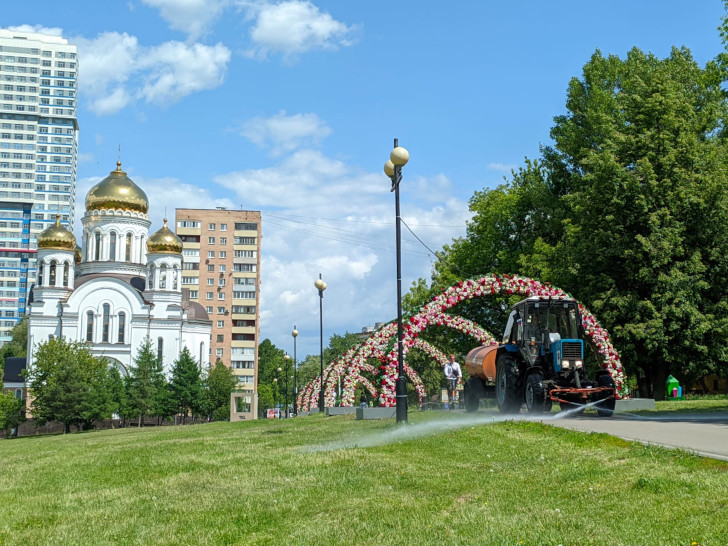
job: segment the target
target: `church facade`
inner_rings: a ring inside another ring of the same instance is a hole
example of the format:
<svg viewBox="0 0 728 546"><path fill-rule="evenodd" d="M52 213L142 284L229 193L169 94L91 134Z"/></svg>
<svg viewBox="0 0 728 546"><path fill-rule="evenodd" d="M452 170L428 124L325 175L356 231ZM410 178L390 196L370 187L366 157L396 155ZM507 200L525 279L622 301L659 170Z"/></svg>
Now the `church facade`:
<svg viewBox="0 0 728 546"><path fill-rule="evenodd" d="M33 347L53 336L86 343L94 355L105 358L126 376L141 345L148 339L168 375L183 348L187 348L202 368L209 360L211 321L201 304L190 301L188 291L182 288L182 240L168 228L166 218L162 228L150 236L149 204L146 194L126 174L118 161L117 169L90 190L86 195L82 247L78 246L74 235L58 222L38 235L38 273L28 313L28 364L32 363Z"/></svg>

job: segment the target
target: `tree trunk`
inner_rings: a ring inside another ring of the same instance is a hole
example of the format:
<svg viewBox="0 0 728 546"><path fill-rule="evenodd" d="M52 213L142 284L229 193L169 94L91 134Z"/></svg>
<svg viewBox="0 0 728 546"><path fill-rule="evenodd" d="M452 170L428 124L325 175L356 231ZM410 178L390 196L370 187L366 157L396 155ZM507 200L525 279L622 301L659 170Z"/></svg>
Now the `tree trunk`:
<svg viewBox="0 0 728 546"><path fill-rule="evenodd" d="M140 414L138 424L138 428L141 428L142 424L143 416L144 415Z"/></svg>
<svg viewBox="0 0 728 546"><path fill-rule="evenodd" d="M70 433L70 428L71 424L70 422L66 422L65 424L64 422L64 434L66 434Z"/></svg>
<svg viewBox="0 0 728 546"><path fill-rule="evenodd" d="M667 378L667 367L663 364L653 365L652 372L652 381L653 395L655 400L665 400L665 386Z"/></svg>

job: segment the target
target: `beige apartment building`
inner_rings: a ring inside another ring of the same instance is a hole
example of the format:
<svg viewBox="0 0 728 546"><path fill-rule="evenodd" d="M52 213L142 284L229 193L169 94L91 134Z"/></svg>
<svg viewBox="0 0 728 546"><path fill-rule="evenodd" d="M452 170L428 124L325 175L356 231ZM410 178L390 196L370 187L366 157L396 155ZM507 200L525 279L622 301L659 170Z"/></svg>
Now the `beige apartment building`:
<svg viewBox="0 0 728 546"><path fill-rule="evenodd" d="M212 366L219 358L232 369L238 380L239 392L234 393L231 408L231 420L257 418L257 396L259 324L260 253L261 237L261 215L259 211L219 209L176 209L176 233L183 241L182 289L189 289L189 298L203 306L212 321L209 361Z"/></svg>

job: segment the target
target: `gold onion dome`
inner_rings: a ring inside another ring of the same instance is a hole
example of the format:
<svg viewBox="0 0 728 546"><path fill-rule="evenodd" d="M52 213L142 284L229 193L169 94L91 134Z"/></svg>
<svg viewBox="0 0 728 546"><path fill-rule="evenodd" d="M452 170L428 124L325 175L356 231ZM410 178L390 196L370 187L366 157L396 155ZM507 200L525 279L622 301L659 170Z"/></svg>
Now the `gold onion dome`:
<svg viewBox="0 0 728 546"><path fill-rule="evenodd" d="M60 215L56 215L56 223L43 231L37 236L37 249L44 249L69 250L75 251L77 245L75 235L60 224Z"/></svg>
<svg viewBox="0 0 728 546"><path fill-rule="evenodd" d="M117 170L111 171L109 175L96 185L88 192L85 202L86 211L102 209L119 209L147 213L149 208L149 203L145 192L134 183L121 168L121 162L117 161Z"/></svg>
<svg viewBox="0 0 728 546"><path fill-rule="evenodd" d="M165 217L163 227L151 236L146 243L147 251L149 253L158 253L181 254L183 249L183 242L178 236L167 227L167 220Z"/></svg>

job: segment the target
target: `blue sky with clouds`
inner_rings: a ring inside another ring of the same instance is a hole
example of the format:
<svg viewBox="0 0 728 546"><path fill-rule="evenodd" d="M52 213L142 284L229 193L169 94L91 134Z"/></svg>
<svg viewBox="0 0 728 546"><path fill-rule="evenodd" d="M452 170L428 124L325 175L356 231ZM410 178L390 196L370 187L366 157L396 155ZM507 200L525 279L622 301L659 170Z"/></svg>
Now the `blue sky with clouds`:
<svg viewBox="0 0 728 546"><path fill-rule="evenodd" d="M115 167L119 144L125 170L150 195L153 230L177 207L238 207L263 212L261 336L291 351L290 329L299 326L298 355L318 353L318 298L313 282L320 271L328 284L324 302L325 337L395 317L394 205L389 180L381 173L395 137L411 152L401 191L403 220L434 250L465 232L468 199L475 191L494 186L527 156L536 158L540 144L548 143L553 116L563 113L568 79L577 76L595 49L622 56L633 46L665 57L673 45L689 47L702 65L722 49L717 29L724 8L719 0L511 1L471 0L455 4L420 0L315 1L210 0L27 0L4 2L0 27L28 25L61 34L79 46L79 87L80 159L77 195L79 219L86 190ZM432 262L427 250L404 230L403 289L418 277L428 277Z"/></svg>

